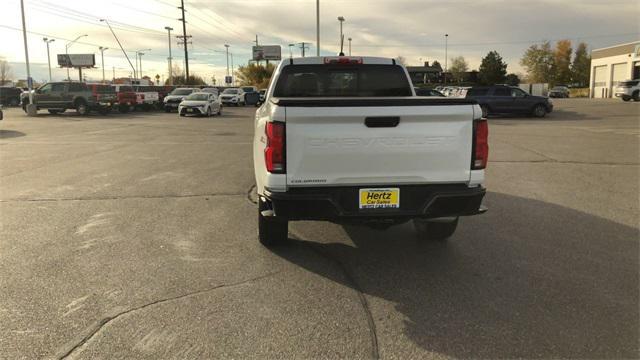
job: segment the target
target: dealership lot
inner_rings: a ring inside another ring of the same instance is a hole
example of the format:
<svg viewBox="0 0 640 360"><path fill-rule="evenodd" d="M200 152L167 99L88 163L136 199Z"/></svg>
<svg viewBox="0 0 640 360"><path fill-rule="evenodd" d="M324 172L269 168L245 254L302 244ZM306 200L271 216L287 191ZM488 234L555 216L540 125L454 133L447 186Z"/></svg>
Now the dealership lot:
<svg viewBox="0 0 640 360"><path fill-rule="evenodd" d="M463 219L456 235L446 244L419 242L408 223L385 231L317 222L292 223L289 244L271 251L258 245L251 146L253 108L225 108L221 117L180 119L175 113L138 113L80 117L73 113L28 118L17 108L6 109L0 128L0 346L2 357L153 358L236 357L332 358L561 357L629 358L638 356L639 302L638 296L640 104L614 100L555 99L555 111L546 118L491 118L490 123L490 154L485 215Z"/></svg>

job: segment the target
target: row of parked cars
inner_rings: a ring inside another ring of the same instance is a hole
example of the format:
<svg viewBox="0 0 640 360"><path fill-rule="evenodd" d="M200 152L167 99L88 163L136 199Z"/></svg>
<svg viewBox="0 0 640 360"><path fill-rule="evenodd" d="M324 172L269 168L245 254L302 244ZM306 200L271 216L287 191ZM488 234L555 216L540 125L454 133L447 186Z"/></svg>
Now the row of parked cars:
<svg viewBox="0 0 640 360"><path fill-rule="evenodd" d="M225 88L221 87L186 87L164 86L149 86L122 84L113 85L97 83L71 82L49 82L32 91L33 101L38 109L45 109L52 114L60 113L70 109L74 109L83 116L91 111L96 111L104 115L115 110L124 113L134 110L148 111L154 109L163 110L167 112L179 110L180 103L188 96L193 93L205 93L210 94L221 104L239 106L258 102L259 94L258 90L254 87ZM26 107L29 102L29 92L18 88L1 88L13 90L2 91L8 95L0 100L7 105L21 105L26 113Z"/></svg>
<svg viewBox="0 0 640 360"><path fill-rule="evenodd" d="M423 89L415 88L416 95L421 96L431 96L461 98L472 99L478 102L482 111L482 116L485 117L496 114L516 114L531 115L537 117L543 117L553 111L553 104L549 97L537 96L531 95L517 87L504 85L495 85L493 86L455 87L437 87L434 89Z"/></svg>

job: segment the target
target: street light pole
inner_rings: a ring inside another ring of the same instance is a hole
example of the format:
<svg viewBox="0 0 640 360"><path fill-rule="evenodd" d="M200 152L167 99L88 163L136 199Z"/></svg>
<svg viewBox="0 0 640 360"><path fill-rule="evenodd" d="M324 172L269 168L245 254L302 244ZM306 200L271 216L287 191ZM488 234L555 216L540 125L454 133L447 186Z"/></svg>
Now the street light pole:
<svg viewBox="0 0 640 360"><path fill-rule="evenodd" d="M445 65L444 80L445 85L447 80L448 60L448 34L445 34Z"/></svg>
<svg viewBox="0 0 640 360"><path fill-rule="evenodd" d="M292 47L296 45L294 44L289 44L290 57L291 58L293 57L292 52Z"/></svg>
<svg viewBox="0 0 640 360"><path fill-rule="evenodd" d="M230 53L231 57L231 71L232 83L235 87L234 67L234 60L233 53Z"/></svg>
<svg viewBox="0 0 640 360"><path fill-rule="evenodd" d="M226 75L229 76L229 45L227 44L225 44L226 52ZM226 81L225 82L226 84Z"/></svg>
<svg viewBox="0 0 640 360"><path fill-rule="evenodd" d="M142 77L142 55L144 55L143 51L150 51L153 49L140 49L135 52L136 54L136 63L138 79L139 81Z"/></svg>
<svg viewBox="0 0 640 360"><path fill-rule="evenodd" d="M173 81L172 70L172 59L171 40L171 35L170 35L173 28L166 26L165 28L168 32L168 36L169 54L168 62L169 72L169 85L172 85Z"/></svg>
<svg viewBox="0 0 640 360"><path fill-rule="evenodd" d="M340 24L340 56L344 56L343 49L343 43L344 39L343 34L343 23L345 20L346 19L342 16L340 16L337 18Z"/></svg>
<svg viewBox="0 0 640 360"><path fill-rule="evenodd" d="M47 49L48 67L49 77L49 81L52 82L51 64L50 60L50 56L49 45L50 43L55 41L55 39L49 39L45 37L43 40L46 44Z"/></svg>
<svg viewBox="0 0 640 360"><path fill-rule="evenodd" d="M317 47L317 55L319 58L320 54L320 9L319 0L316 0L316 25L317 39L316 43Z"/></svg>
<svg viewBox="0 0 640 360"><path fill-rule="evenodd" d="M79 36L72 41L67 43L65 46L65 54L68 55L68 48L72 46L76 41L83 37L87 37L89 35L84 34ZM70 74L68 66L67 69L67 81L70 81Z"/></svg>
<svg viewBox="0 0 640 360"><path fill-rule="evenodd" d="M353 55L352 54L351 48L352 38L350 37L348 38L349 44L349 56Z"/></svg>
<svg viewBox="0 0 640 360"><path fill-rule="evenodd" d="M101 53L101 58L102 76L102 82L105 83L105 75L104 58L104 51L108 49L108 48L100 46L99 49Z"/></svg>

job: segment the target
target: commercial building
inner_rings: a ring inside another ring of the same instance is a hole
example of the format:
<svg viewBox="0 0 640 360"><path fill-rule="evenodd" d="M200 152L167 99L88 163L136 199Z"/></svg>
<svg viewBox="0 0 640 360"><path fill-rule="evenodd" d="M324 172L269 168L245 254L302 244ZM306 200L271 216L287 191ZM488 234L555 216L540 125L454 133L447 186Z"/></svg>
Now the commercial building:
<svg viewBox="0 0 640 360"><path fill-rule="evenodd" d="M429 64L429 62L425 62L423 66L408 66L406 67L412 82L414 85L431 83L435 83L439 82L443 72L442 68L438 65L434 66Z"/></svg>
<svg viewBox="0 0 640 360"><path fill-rule="evenodd" d="M632 79L640 79L640 41L629 43L598 49L592 50L591 55L590 88L590 97L595 98L611 98L613 95L613 90L619 82Z"/></svg>

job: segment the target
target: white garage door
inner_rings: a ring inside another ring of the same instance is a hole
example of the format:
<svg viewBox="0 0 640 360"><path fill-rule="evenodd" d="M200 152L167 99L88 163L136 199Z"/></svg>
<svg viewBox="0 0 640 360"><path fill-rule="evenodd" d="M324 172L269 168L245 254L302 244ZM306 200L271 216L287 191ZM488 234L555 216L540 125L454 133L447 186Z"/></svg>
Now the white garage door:
<svg viewBox="0 0 640 360"><path fill-rule="evenodd" d="M607 76L606 71L606 66L598 66L594 68L594 87L602 87L606 86L606 80Z"/></svg>
<svg viewBox="0 0 640 360"><path fill-rule="evenodd" d="M628 72L627 63L621 63L619 64L613 64L612 71L612 86L616 86L618 83L622 81L627 80L628 76Z"/></svg>

